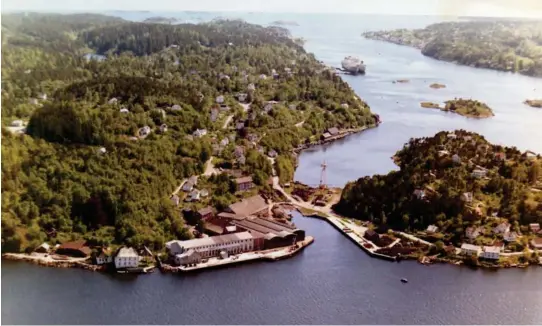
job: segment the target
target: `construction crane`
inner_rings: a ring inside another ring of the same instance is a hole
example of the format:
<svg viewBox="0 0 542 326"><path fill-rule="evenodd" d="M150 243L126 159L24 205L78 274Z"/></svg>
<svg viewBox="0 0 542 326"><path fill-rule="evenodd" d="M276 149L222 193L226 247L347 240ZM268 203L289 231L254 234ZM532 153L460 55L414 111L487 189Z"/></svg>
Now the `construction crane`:
<svg viewBox="0 0 542 326"><path fill-rule="evenodd" d="M325 159L321 165L321 171L320 182L319 187L322 189L326 188L326 182L327 184L326 175L326 171L327 165L325 161Z"/></svg>

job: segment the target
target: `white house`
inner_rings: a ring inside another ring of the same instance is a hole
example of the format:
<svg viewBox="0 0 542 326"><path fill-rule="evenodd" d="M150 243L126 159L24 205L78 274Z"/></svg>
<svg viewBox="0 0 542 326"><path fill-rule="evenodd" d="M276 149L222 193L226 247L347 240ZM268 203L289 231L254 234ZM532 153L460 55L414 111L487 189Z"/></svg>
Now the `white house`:
<svg viewBox="0 0 542 326"><path fill-rule="evenodd" d="M241 93L237 94L238 101L241 102L245 102L247 98L248 95L245 93Z"/></svg>
<svg viewBox="0 0 542 326"><path fill-rule="evenodd" d="M461 247L461 254L465 255L466 256L470 256L474 255L479 256L482 251L482 248L479 246L464 243Z"/></svg>
<svg viewBox="0 0 542 326"><path fill-rule="evenodd" d="M482 168L476 168L472 173L471 175L476 178L482 178L486 176L487 174L487 170Z"/></svg>
<svg viewBox="0 0 542 326"><path fill-rule="evenodd" d="M224 103L224 96L220 95L221 96L217 96L216 99L216 103L220 104Z"/></svg>
<svg viewBox="0 0 542 326"><path fill-rule="evenodd" d="M254 84L252 83L251 83L247 86L247 90L250 91L255 91L255 89L256 89Z"/></svg>
<svg viewBox="0 0 542 326"><path fill-rule="evenodd" d="M447 138L452 139L456 139L457 137L458 136L454 133L449 133L448 135L447 133Z"/></svg>
<svg viewBox="0 0 542 326"><path fill-rule="evenodd" d="M427 232L432 233L438 232L438 227L434 225L429 225L427 228Z"/></svg>
<svg viewBox="0 0 542 326"><path fill-rule="evenodd" d="M171 109L173 111L181 111L182 109L183 108L179 105L176 104L172 106Z"/></svg>
<svg viewBox="0 0 542 326"><path fill-rule="evenodd" d="M98 153L101 154L106 154L107 152L106 148L105 147L101 147L100 149L99 147Z"/></svg>
<svg viewBox="0 0 542 326"><path fill-rule="evenodd" d="M111 98L108 102L108 104L116 104L118 102L117 98Z"/></svg>
<svg viewBox="0 0 542 326"><path fill-rule="evenodd" d="M122 108L118 111L121 113L129 113L130 111L126 108Z"/></svg>
<svg viewBox="0 0 542 326"><path fill-rule="evenodd" d="M491 246L484 246L481 255L482 258L494 260L498 260L500 256L500 249L499 247Z"/></svg>
<svg viewBox="0 0 542 326"><path fill-rule="evenodd" d="M268 79L266 78L268 77L264 74L260 74L262 75L259 75L259 79L262 80Z"/></svg>
<svg viewBox="0 0 542 326"><path fill-rule="evenodd" d="M21 120L15 120L11 122L11 126L14 127L22 127L24 126L24 122Z"/></svg>
<svg viewBox="0 0 542 326"><path fill-rule="evenodd" d="M207 134L207 130L205 129L197 129L193 134L193 136L198 137L202 137Z"/></svg>
<svg viewBox="0 0 542 326"><path fill-rule="evenodd" d="M118 252L115 258L114 259L115 266L117 269L124 268L129 268L138 267L140 259L139 255L137 253L134 248L122 247Z"/></svg>
<svg viewBox="0 0 542 326"><path fill-rule="evenodd" d="M160 132L163 133L167 132L168 128L167 124L162 124L160 127Z"/></svg>
<svg viewBox="0 0 542 326"><path fill-rule="evenodd" d="M453 162L458 164L461 163L461 159L459 155L455 154L452 156L452 160Z"/></svg>
<svg viewBox="0 0 542 326"><path fill-rule="evenodd" d="M503 239L508 242L513 242L517 240L518 236L519 235L515 232L508 232L503 235Z"/></svg>
<svg viewBox="0 0 542 326"><path fill-rule="evenodd" d="M198 263L201 261L201 254L197 251L193 249L190 249L181 254L175 255L174 261L176 265L182 265Z"/></svg>
<svg viewBox="0 0 542 326"><path fill-rule="evenodd" d="M460 198L461 198L461 200L465 202L470 203L473 201L473 196L472 192L466 192L462 194Z"/></svg>
<svg viewBox="0 0 542 326"><path fill-rule="evenodd" d="M151 132L151 128L149 126L145 126L141 128L138 132L139 136L143 138L144 137L148 136Z"/></svg>
<svg viewBox="0 0 542 326"><path fill-rule="evenodd" d="M510 229L510 224L505 222L504 222L502 223L501 223L494 228L493 227L493 232L496 234L502 234L509 233Z"/></svg>
<svg viewBox="0 0 542 326"><path fill-rule="evenodd" d="M540 231L540 224L538 223L533 223L529 224L529 226L530 230L534 233L536 233Z"/></svg>
<svg viewBox="0 0 542 326"><path fill-rule="evenodd" d="M113 257L107 251L103 250L101 250L101 252L95 257L95 261L97 265L101 265L108 264L113 262Z"/></svg>

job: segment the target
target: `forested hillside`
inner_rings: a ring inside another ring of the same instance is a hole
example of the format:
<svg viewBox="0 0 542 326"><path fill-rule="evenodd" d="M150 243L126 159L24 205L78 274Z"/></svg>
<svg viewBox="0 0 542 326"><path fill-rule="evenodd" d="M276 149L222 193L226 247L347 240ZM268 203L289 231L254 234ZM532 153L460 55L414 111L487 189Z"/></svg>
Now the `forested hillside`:
<svg viewBox="0 0 542 326"><path fill-rule="evenodd" d="M497 21L448 22L433 24L423 29L410 30L402 29L388 31L368 32L363 34L365 37L420 48L423 54L441 60L448 61L470 66L506 71L510 71L532 76L542 77L542 23L538 21L514 21L504 20Z"/></svg>
<svg viewBox="0 0 542 326"><path fill-rule="evenodd" d="M481 135L459 130L453 133L441 132L430 138L411 139L396 155L395 159L401 169L388 174L361 178L346 185L340 201L335 207L337 211L345 215L402 230L424 230L431 224L438 226L439 230L456 241L460 240L468 226L481 226L488 225L500 218L508 220L516 231L526 232L528 223L542 223L542 159L532 153L522 153L516 149L489 144Z"/></svg>
<svg viewBox="0 0 542 326"><path fill-rule="evenodd" d="M45 240L53 243L83 237L97 244L146 244L159 250L167 240L190 237L178 208L168 198L183 179L203 173L205 164L212 154L219 164L236 167L255 176L255 184L264 188L272 170L265 154L273 150L279 153L280 170L285 175L293 173L291 150L300 143L319 137L327 127L356 128L374 124L376 120L368 108L338 76L326 69L281 30L252 25L239 21L219 21L198 25L172 25L126 22L117 18L98 15L52 15L33 14L27 15L2 15L2 98L2 248L5 252L30 250ZM202 180L211 188L209 203L218 209L238 199L229 177L220 176ZM245 102L252 102L249 111L238 102L239 94L246 94ZM239 163L238 149L243 149L243 162ZM83 56L89 53L101 54L105 57Z"/></svg>

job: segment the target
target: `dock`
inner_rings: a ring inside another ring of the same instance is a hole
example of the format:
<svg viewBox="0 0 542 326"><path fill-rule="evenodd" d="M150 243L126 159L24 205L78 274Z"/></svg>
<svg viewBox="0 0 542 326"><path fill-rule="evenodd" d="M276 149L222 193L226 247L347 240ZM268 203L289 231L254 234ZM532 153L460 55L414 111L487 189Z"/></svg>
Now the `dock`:
<svg viewBox="0 0 542 326"><path fill-rule="evenodd" d="M304 215L307 217L316 218L327 221L330 224L354 243L368 254L373 257L379 258L391 261L397 261L397 257L385 255L375 251L382 248L376 245L362 236L366 232L367 228L360 226L349 220L346 222L342 219L338 217L334 216L324 216L321 214L313 214L311 215ZM387 247L391 247L399 241L396 241Z"/></svg>

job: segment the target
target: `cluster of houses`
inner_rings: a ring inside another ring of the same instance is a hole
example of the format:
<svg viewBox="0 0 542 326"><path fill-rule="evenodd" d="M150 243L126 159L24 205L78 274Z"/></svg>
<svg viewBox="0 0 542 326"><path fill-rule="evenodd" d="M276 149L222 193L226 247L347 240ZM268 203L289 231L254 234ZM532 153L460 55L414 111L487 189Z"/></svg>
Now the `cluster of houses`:
<svg viewBox="0 0 542 326"><path fill-rule="evenodd" d="M209 191L205 189L196 189L198 178L197 176L192 176L182 184L181 189L184 192L188 194L185 198L185 201L190 202L196 202L203 198L207 197L209 195ZM177 207L180 203L180 197L175 193L171 198L172 203Z"/></svg>
<svg viewBox="0 0 542 326"><path fill-rule="evenodd" d="M297 228L291 223L280 222L271 218L270 206L262 196L255 195L227 207L224 211L217 214L211 207L206 207L195 212L196 216L204 222L204 228L206 233L213 236L182 241L178 240L169 241L166 245L171 261L177 265L195 264L211 257L225 257L245 252L271 249L290 246L304 240L305 232Z"/></svg>
<svg viewBox="0 0 542 326"><path fill-rule="evenodd" d="M118 270L134 268L138 268L143 257L133 248L129 247L121 247L113 253L109 248L100 248L95 254L85 240L77 240L63 243L52 247L45 242L35 249L35 252L46 254L53 254L57 256L64 256L82 258L87 258L92 257L93 263L97 265L107 265L111 264ZM146 247L144 250L145 256L152 257L152 253Z"/></svg>
<svg viewBox="0 0 542 326"><path fill-rule="evenodd" d="M496 241L490 246L480 246L467 243L463 243L461 247L461 254L468 256L475 256L490 260L498 260L504 250L504 242L500 241ZM509 223L505 222L499 224L492 230L494 234L502 235L505 242L509 243L517 240L521 235L517 232L509 230L511 227ZM484 228L478 227L468 227L465 233L466 237L469 241L473 241L482 234ZM536 235L530 244L534 250L542 250L542 237ZM529 226L531 232L537 235L542 235L540 231L540 223L531 223Z"/></svg>

